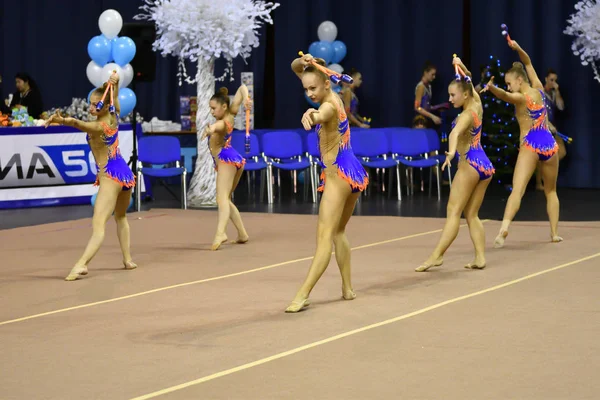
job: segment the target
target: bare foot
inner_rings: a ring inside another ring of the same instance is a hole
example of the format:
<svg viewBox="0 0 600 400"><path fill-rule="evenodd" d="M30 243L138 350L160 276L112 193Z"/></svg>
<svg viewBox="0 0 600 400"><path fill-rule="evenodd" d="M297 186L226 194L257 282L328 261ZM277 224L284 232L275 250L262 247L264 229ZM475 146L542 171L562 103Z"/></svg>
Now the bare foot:
<svg viewBox="0 0 600 400"><path fill-rule="evenodd" d="M238 233L238 236L236 240L232 241L232 243L239 244L243 244L248 242L249 238L249 237L247 234L243 235L239 235Z"/></svg>
<svg viewBox="0 0 600 400"><path fill-rule="evenodd" d="M441 256L434 260L432 260L428 259L427 261L415 269L416 272L424 272L433 267L441 266L443 263L443 257Z"/></svg>
<svg viewBox="0 0 600 400"><path fill-rule="evenodd" d="M211 250L215 251L216 250L221 246L221 244L225 243L228 239L226 234L217 234L214 239L211 248Z"/></svg>
<svg viewBox="0 0 600 400"><path fill-rule="evenodd" d="M353 300L356 298L356 294L353 290L352 288L346 289L342 288L342 296L344 300Z"/></svg>
<svg viewBox="0 0 600 400"><path fill-rule="evenodd" d="M88 274L88 270L86 265L80 266L76 265L70 272L68 276L64 279L67 281L73 281L79 278L80 275L86 275Z"/></svg>
<svg viewBox="0 0 600 400"><path fill-rule="evenodd" d="M562 242L563 240L563 238L557 235L553 235L552 237L551 235L551 242L555 243Z"/></svg>
<svg viewBox="0 0 600 400"><path fill-rule="evenodd" d="M485 259L475 258L476 259L472 262L465 265L464 267L468 269L483 269L487 266L486 265Z"/></svg>
<svg viewBox="0 0 600 400"><path fill-rule="evenodd" d="M132 270L137 268L138 266L131 260L127 261L123 261L124 269L128 270Z"/></svg>
<svg viewBox="0 0 600 400"><path fill-rule="evenodd" d="M494 243L494 247L497 248L502 248L504 245L505 240L508 235L508 231L500 231L500 232L495 239Z"/></svg>
<svg viewBox="0 0 600 400"><path fill-rule="evenodd" d="M288 307L285 311L287 313L296 313L309 306L311 301L307 298L303 300L294 300Z"/></svg>

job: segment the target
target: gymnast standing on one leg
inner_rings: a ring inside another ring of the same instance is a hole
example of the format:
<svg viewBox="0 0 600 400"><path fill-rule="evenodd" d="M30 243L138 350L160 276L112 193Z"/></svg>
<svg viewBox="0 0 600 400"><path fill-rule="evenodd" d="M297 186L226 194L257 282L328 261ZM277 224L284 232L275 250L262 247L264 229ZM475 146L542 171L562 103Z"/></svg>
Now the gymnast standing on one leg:
<svg viewBox="0 0 600 400"><path fill-rule="evenodd" d="M448 89L449 101L456 108L463 108L462 112L453 123L453 127L449 137L449 150L442 168L448 167L458 151L460 157L458 168L453 181L447 207L447 219L440 240L428 259L415 270L419 272L425 272L430 268L442 265L445 252L458 235L461 213L465 215L469 228L470 235L475 249L475 259L464 267L472 269L482 269L486 267L485 254L485 232L478 215L487 188L495 171L484 151L481 144L483 110L480 97L473 87L471 74L459 58L455 57L453 61L457 75L455 80L451 82Z"/></svg>

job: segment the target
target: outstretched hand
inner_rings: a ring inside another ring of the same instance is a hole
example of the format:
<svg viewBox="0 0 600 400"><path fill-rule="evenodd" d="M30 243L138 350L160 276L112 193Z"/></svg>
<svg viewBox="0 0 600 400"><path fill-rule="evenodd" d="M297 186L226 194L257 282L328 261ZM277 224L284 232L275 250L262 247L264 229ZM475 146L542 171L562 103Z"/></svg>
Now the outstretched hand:
<svg viewBox="0 0 600 400"><path fill-rule="evenodd" d="M319 111L313 108L309 108L304 114L301 120L301 122L305 130L311 130L313 122L311 116L314 113Z"/></svg>
<svg viewBox="0 0 600 400"><path fill-rule="evenodd" d="M485 84L480 93L486 92L489 88L490 84L492 86L494 86L494 76L492 76L489 81Z"/></svg>
<svg viewBox="0 0 600 400"><path fill-rule="evenodd" d="M201 140L203 140L209 136L210 136L211 132L210 127L210 125L207 125L203 132L202 137L201 135Z"/></svg>
<svg viewBox="0 0 600 400"><path fill-rule="evenodd" d="M44 126L45 126L46 129L51 123L61 123L58 121L64 121L64 117L60 114L60 110L56 110L55 113L50 116L51 117L47 119Z"/></svg>
<svg viewBox="0 0 600 400"><path fill-rule="evenodd" d="M446 158L441 168L441 169L443 172L446 167L451 165L451 162L455 156L455 155L454 151L453 153L445 152L446 156Z"/></svg>

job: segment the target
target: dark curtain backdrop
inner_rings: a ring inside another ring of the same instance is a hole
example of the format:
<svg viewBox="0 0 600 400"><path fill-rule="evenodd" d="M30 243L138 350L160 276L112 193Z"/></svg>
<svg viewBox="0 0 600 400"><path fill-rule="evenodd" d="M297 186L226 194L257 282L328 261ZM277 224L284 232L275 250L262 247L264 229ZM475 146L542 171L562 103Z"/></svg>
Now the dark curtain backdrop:
<svg viewBox="0 0 600 400"><path fill-rule="evenodd" d="M511 38L519 43L530 56L542 84L548 68L556 69L561 93L565 101L565 111L557 114L557 129L567 135L573 137L573 143L567 146L568 156L561 162L559 180L559 186L586 188L600 188L600 157L596 154L600 149L600 136L593 122L593 113L600 109L600 83L594 80L591 67L582 66L578 58L573 55L571 49L572 37L562 33L567 25L566 21L573 12L576 1L570 0L523 0L484 1L472 0L471 29L471 52L473 69L486 62L490 54L499 57L504 65L509 65L518 59L518 55L508 47L506 40L501 35L500 25L504 23L508 25Z"/></svg>
<svg viewBox="0 0 600 400"><path fill-rule="evenodd" d="M548 67L556 69L567 110L558 116L558 129L575 138L562 165L560 180L563 186L600 188L600 160L593 156L593 149L600 149L600 139L592 125L592 116L600 100L600 84L594 81L591 68L582 66L570 50L572 38L563 34L568 16L574 12L574 0L504 0L500 1L460 0L279 0L281 6L273 12L275 25L261 29L261 43L247 62L235 60L234 82L216 83L234 91L240 83L240 72L254 71L255 87L256 127L261 128L298 128L301 115L309 105L304 98L300 82L290 70L290 64L300 49L306 52L311 42L318 40L317 27L324 20L332 20L338 26L338 38L349 48L346 57L340 64L347 69L354 67L362 72L364 83L358 91L361 115L373 117L373 126L408 126L414 114L413 109L414 89L421 76L422 65L428 60L438 66L438 76L433 85L434 104L447 100L447 83L454 77L450 62L453 53L461 54L475 74L491 53L508 63L517 59L500 34L500 23L507 23L512 35L529 52L542 81ZM28 72L41 88L45 109L71 104L71 97L85 97L92 88L84 72L88 63L87 43L94 36L100 34L97 21L103 9L115 8L120 12L125 22L133 22L141 4L140 0L0 0L0 48L3 97L14 90L14 74L20 71ZM155 117L179 121L179 95L195 95L195 85L178 86L176 58L157 55L156 81L136 84L138 110L146 120ZM215 74L222 75L224 62L218 61ZM189 65L188 72L195 73L195 68Z"/></svg>

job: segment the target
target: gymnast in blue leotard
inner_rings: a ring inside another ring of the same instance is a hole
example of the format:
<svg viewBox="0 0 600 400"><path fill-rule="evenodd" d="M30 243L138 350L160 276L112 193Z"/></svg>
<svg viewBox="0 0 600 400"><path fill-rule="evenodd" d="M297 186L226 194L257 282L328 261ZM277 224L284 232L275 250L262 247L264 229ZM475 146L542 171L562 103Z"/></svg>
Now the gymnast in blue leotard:
<svg viewBox="0 0 600 400"><path fill-rule="evenodd" d="M475 259L464 267L471 269L483 269L486 265L484 250L485 246L485 233L478 215L487 188L495 171L493 166L483 150L481 143L483 109L480 97L473 87L470 73L459 58L455 57L452 62L464 73L463 79L451 82L448 89L450 103L456 108L464 109L452 125L452 130L449 136L449 150L442 168L450 167L450 163L458 152L459 156L458 170L453 180L447 207L447 219L440 239L436 247L427 260L416 269L417 272L424 272L430 268L442 265L443 261L443 255L457 236L460 224L460 218L464 211L475 250Z"/></svg>
<svg viewBox="0 0 600 400"><path fill-rule="evenodd" d="M543 85L539 79L528 55L515 41L508 39L509 47L518 52L521 62L515 62L512 68L505 73L505 80L508 91L499 88L494 85L493 76L483 90L489 90L493 95L501 100L515 105L515 116L519 123L520 131L520 148L513 175L513 188L507 202L501 227L494 244L497 248L503 247L509 227L520 207L521 200L537 165L541 161L540 169L544 185L543 189L547 200L546 207L550 223L550 230L551 242L561 242L562 238L558 234L559 208L559 201L556 190L556 185L559 165L558 146L549 129L546 105L544 100Z"/></svg>
<svg viewBox="0 0 600 400"><path fill-rule="evenodd" d="M313 101L320 104L319 109L308 109L300 120L307 131L316 126L319 139L319 148L322 164L322 183L319 189L323 194L320 204L317 231L317 246L315 255L306 278L286 312L293 313L300 311L309 305L309 295L329 264L333 248L335 245L335 254L342 280L342 298L349 301L356 297L352 287L351 279L350 246L344 230L352 215L355 205L362 191L366 189L369 180L366 172L354 154L351 147L349 122L341 100L337 94L332 91L330 79L319 67L325 67L325 60L313 58L309 53L294 60L291 66L294 73L301 79L306 95Z"/></svg>

